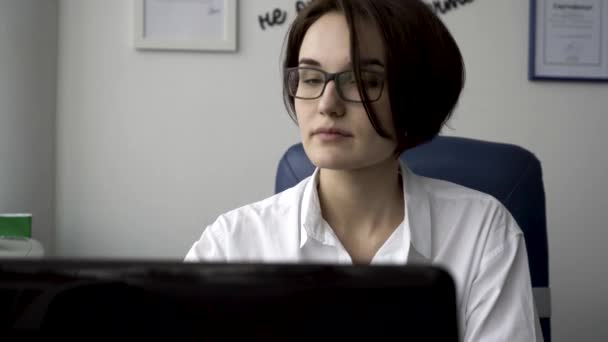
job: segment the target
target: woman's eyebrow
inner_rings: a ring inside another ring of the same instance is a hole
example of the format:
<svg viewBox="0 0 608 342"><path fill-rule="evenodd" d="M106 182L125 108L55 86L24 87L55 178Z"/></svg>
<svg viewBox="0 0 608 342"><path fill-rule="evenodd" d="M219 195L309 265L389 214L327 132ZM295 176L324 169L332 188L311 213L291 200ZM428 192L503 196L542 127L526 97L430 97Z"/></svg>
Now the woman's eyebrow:
<svg viewBox="0 0 608 342"><path fill-rule="evenodd" d="M316 66L321 66L320 62L317 61L313 59L309 58L303 58L299 60L299 64L306 64Z"/></svg>
<svg viewBox="0 0 608 342"><path fill-rule="evenodd" d="M386 67L385 66L379 59L375 58L361 58L359 62L360 65L363 66L367 66L374 65L382 67Z"/></svg>
<svg viewBox="0 0 608 342"><path fill-rule="evenodd" d="M385 67L384 65L379 59L375 58L361 58L359 64L362 66L371 66L373 65L381 67ZM305 64L315 66L321 66L321 63L319 61L309 58L303 58L299 60L299 64ZM350 68L351 66L352 68L352 63L349 63L346 67Z"/></svg>

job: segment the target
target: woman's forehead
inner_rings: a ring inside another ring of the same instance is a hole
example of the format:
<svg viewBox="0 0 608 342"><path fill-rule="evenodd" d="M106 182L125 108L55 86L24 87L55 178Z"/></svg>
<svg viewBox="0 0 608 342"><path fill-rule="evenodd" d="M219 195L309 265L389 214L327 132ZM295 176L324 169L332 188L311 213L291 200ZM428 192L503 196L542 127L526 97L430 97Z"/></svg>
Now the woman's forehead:
<svg viewBox="0 0 608 342"><path fill-rule="evenodd" d="M317 61L323 66L345 66L351 64L350 47L350 34L345 15L338 12L331 12L322 16L310 26L303 39L300 49L299 60L306 59L311 59ZM361 59L377 60L384 64L384 49L380 33L378 29L371 22L363 20L358 20L356 24L357 26L357 37L359 52Z"/></svg>

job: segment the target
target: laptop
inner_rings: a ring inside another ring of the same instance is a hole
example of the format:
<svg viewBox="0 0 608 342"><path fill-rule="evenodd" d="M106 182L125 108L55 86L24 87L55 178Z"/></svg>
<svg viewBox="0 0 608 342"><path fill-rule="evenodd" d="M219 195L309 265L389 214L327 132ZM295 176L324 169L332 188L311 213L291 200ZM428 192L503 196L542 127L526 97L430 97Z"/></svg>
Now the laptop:
<svg viewBox="0 0 608 342"><path fill-rule="evenodd" d="M45 260L22 259L0 261L0 330L19 336L95 337L116 338L131 336L156 339L163 337L175 340L219 341L232 340L280 340L371 339L375 340L394 339L409 341L459 341L454 283L449 274L441 268L428 265L372 266L312 264L251 264L161 262L157 261Z"/></svg>

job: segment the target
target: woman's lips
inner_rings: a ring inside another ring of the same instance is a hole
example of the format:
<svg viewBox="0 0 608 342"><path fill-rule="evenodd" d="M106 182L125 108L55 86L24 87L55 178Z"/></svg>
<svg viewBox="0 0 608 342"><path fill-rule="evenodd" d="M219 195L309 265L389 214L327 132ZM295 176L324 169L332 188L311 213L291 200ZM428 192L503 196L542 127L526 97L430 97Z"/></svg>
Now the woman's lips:
<svg viewBox="0 0 608 342"><path fill-rule="evenodd" d="M341 129L335 128L320 128L313 131L313 135L323 141L327 142L331 142L338 141L349 138L353 136L350 132Z"/></svg>

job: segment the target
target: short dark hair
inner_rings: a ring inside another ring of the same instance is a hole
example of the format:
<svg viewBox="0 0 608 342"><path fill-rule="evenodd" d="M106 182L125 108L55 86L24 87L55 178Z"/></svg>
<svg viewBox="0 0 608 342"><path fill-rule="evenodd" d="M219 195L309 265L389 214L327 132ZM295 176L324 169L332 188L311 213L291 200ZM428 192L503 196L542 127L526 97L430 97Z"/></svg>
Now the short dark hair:
<svg viewBox="0 0 608 342"><path fill-rule="evenodd" d="M375 25L381 34L385 48L386 64L385 69L394 124L397 137L396 156L400 155L403 151L429 141L435 137L449 118L455 107L464 85L465 69L461 53L454 39L446 27L429 6L420 0L314 0L300 12L290 27L286 37L283 61L283 75L285 79L285 69L297 66L301 44L307 31L313 23L326 13L338 11L346 17L351 39L350 53L360 92L367 98L360 80L359 52L357 33L356 19L362 19ZM388 138L388 134L381 128L377 117L369 103L364 101L363 104L372 125L379 135ZM283 85L283 99L290 116L297 123L294 100Z"/></svg>

